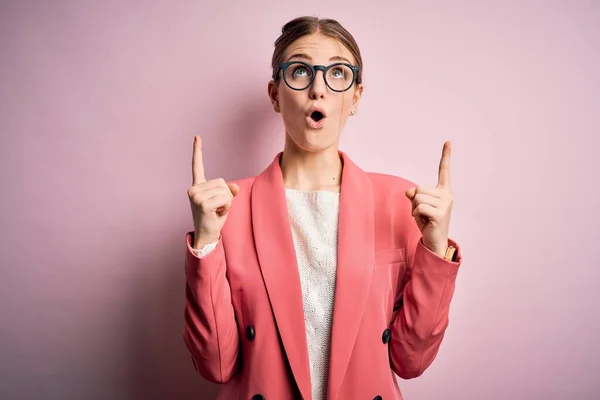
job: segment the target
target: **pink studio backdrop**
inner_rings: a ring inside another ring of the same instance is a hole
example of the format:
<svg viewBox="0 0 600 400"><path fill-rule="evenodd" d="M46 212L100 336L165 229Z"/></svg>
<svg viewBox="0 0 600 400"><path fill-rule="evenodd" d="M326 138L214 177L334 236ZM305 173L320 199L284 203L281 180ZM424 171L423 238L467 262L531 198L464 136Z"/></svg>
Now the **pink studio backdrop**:
<svg viewBox="0 0 600 400"><path fill-rule="evenodd" d="M266 89L272 45L285 21L302 14L337 18L355 34L365 57L365 93L358 115L350 120L341 146L364 169L397 174L427 185L435 184L443 140L453 140L452 179L455 201L451 233L463 246L465 257L451 313L450 327L435 364L419 379L400 382L407 399L591 399L600 397L600 317L597 294L600 277L599 212L600 3L591 1L457 1L421 2L391 1L298 3L263 0L224 5L202 1L131 1L2 1L0 8L0 399L210 399L216 388L197 377L182 339L184 295L184 233L192 227L186 191L191 182L192 135L204 135L207 176L231 179L259 173L282 147L282 125L269 106Z"/></svg>

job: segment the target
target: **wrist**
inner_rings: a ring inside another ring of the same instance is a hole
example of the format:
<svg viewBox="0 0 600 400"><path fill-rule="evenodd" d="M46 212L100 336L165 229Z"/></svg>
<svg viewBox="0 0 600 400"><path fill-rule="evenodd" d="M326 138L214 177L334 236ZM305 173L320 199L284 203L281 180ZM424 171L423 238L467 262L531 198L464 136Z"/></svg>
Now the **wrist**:
<svg viewBox="0 0 600 400"><path fill-rule="evenodd" d="M201 249L205 246L207 245L218 241L220 237L220 235L214 236L215 235L208 236L204 236L200 234L195 233L194 235L193 242L193 248L197 249Z"/></svg>
<svg viewBox="0 0 600 400"><path fill-rule="evenodd" d="M440 242L430 243L424 240L423 241L424 246L426 247L432 252L441 257L444 257L449 247L449 243L447 239L443 242Z"/></svg>

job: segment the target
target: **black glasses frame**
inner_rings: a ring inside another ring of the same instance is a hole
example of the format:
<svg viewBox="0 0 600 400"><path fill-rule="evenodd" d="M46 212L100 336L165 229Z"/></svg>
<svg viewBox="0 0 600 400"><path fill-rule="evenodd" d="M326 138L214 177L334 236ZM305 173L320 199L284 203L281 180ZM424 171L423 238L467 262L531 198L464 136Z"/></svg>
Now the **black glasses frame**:
<svg viewBox="0 0 600 400"><path fill-rule="evenodd" d="M344 92L350 89L356 82L358 78L359 67L346 63L340 62L332 64L328 66L320 65L311 65L302 61L290 61L280 64L273 76L276 81L280 71L282 71L282 77L287 86L292 90L301 91L306 89L312 85L316 76L317 71L322 71L324 80L329 89L335 92ZM346 66L352 70L353 74L352 83L346 89L340 90L335 89L330 86L327 80L327 73L330 69L341 65ZM312 75L308 84L304 87L299 89L291 86L287 81L285 77L286 71L289 66L294 64L302 64L312 71Z"/></svg>

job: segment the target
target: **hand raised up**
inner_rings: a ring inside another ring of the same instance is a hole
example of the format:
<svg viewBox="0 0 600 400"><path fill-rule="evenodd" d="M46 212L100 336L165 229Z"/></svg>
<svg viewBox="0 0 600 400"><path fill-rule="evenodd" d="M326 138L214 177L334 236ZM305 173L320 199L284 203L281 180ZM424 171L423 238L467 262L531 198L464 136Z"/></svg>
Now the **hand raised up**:
<svg viewBox="0 0 600 400"><path fill-rule="evenodd" d="M439 164L438 181L436 188L421 187L411 188L406 191L406 196L412 201L412 214L422 234L423 244L432 251L441 256L444 255L448 245L448 234L453 200L450 188L450 161L451 147L450 142L446 142L443 147L441 159Z"/></svg>
<svg viewBox="0 0 600 400"><path fill-rule="evenodd" d="M207 181L205 178L202 151L202 141L199 136L195 136L193 152L192 167L193 182L188 192L194 224L195 235L194 248L200 248L205 245L217 241L220 237L221 231L226 220L228 212L232 204L233 197L237 195L239 191L238 185L226 182L220 178Z"/></svg>

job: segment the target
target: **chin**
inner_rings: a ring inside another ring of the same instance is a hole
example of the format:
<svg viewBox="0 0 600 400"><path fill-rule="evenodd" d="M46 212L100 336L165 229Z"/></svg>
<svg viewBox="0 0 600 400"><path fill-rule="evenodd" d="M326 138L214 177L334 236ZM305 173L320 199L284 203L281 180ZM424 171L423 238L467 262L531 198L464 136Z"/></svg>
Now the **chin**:
<svg viewBox="0 0 600 400"><path fill-rule="evenodd" d="M309 152L316 153L325 151L332 148L332 147L336 147L337 141L337 135L332 134L321 131L307 130L298 138L296 138L300 140L293 140L295 144L303 150Z"/></svg>

